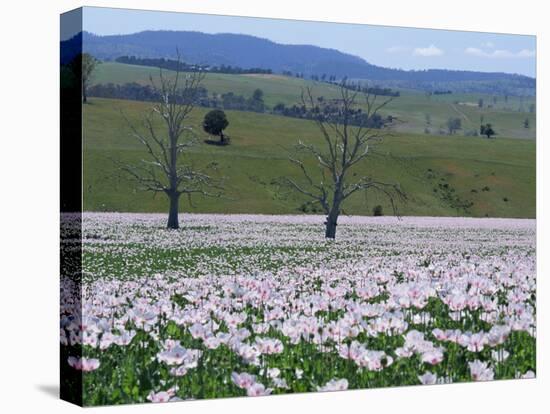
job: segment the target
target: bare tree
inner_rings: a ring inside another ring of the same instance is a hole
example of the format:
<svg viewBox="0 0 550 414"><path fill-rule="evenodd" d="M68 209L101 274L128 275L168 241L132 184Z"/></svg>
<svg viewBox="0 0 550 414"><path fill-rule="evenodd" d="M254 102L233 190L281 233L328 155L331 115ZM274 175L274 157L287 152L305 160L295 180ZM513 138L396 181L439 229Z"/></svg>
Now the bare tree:
<svg viewBox="0 0 550 414"><path fill-rule="evenodd" d="M446 123L447 128L449 132L449 135L453 135L458 130L462 128L461 121L461 119L456 117L449 117Z"/></svg>
<svg viewBox="0 0 550 414"><path fill-rule="evenodd" d="M121 169L137 182L141 189L155 193L164 193L169 199L169 213L167 227L171 229L179 229L178 213L180 196L185 193L190 201L193 194L212 196L221 196L221 186L218 180L209 175L208 170L215 166L215 162L197 170L189 161L184 162L184 155L188 149L197 143L193 130L187 123L189 116L196 104L205 73L199 70L184 73L179 70L180 59L178 55L178 68L173 77L167 77L160 68L158 85L150 75L151 86L158 99L152 106L151 111L142 119L142 128L136 128L123 113L134 137L143 145L149 157L135 165L121 164ZM158 118L163 128L158 128Z"/></svg>
<svg viewBox="0 0 550 414"><path fill-rule="evenodd" d="M368 93L368 88L362 92L350 90L343 81L339 88L340 98L336 100L338 107L337 113L324 111L313 96L311 88L305 89L302 93L302 103L313 115L312 119L321 133L322 141L321 146L299 142L295 147L295 152L289 160L300 169L303 177L300 182L288 177L283 177L283 184L309 198L311 204L319 204L327 216L325 224L325 237L335 239L337 222L345 201L357 191L376 190L389 197L395 215L397 214L396 199L405 199L405 195L399 185L376 180L372 177L358 174L358 168L373 152L373 146L380 141L387 132L371 122L393 98L386 99L382 102L377 102L378 95ZM365 109L357 110L359 95L365 98ZM313 160L319 173L308 167L307 159Z"/></svg>
<svg viewBox="0 0 550 414"><path fill-rule="evenodd" d="M93 73L97 67L101 62L91 55L87 53L80 53L71 61L70 65L73 72L77 77L81 79L82 85L82 102L87 104L87 91L89 86L92 79Z"/></svg>

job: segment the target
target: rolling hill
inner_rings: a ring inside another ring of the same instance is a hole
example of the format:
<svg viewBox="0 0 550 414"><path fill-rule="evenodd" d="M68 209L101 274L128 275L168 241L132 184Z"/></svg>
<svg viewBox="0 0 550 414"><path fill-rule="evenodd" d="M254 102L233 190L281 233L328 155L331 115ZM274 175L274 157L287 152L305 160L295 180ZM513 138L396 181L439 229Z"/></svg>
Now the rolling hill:
<svg viewBox="0 0 550 414"><path fill-rule="evenodd" d="M427 95L416 90L400 89L401 96L391 102L383 113L398 117L399 121L394 128L400 132L421 134L428 128L431 134L437 135L446 128L445 123L449 117L461 117L463 128L459 135L478 129L480 117L494 125L500 137L521 138L533 139L536 135L536 114L528 112L529 106L535 102L534 98L523 98L511 96L506 98L485 94L473 94ZM266 105L271 108L278 103L292 105L299 102L302 88L309 86L313 88L315 95L330 98L338 98L338 87L332 84L278 75L237 75L209 73L203 83L209 94L221 94L231 92L249 97L257 87L263 91ZM93 79L94 83L99 84L136 82L142 85L149 85L151 75L155 80L158 76L158 68L123 64L111 62L105 62L98 66ZM477 106L479 99L483 99L486 105L481 109ZM523 128L524 119L529 119L530 129ZM430 115L430 125L426 125L426 115ZM173 72L164 71L166 76L173 76Z"/></svg>

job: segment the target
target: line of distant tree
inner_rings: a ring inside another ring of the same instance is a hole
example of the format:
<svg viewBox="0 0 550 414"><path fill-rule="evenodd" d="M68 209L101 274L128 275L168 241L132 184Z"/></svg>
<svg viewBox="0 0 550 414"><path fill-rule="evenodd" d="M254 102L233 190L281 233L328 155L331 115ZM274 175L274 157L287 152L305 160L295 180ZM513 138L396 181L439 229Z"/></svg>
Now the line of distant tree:
<svg viewBox="0 0 550 414"><path fill-rule="evenodd" d="M348 81L346 77L342 80L338 80L335 75L331 75L327 76L326 74L318 75L314 74L309 77L315 81L323 82L345 87L347 89L372 95L396 97L400 97L400 92L390 89L392 88L377 86L377 85L369 87L364 85L364 83L360 82ZM282 73L290 77L293 74L290 72ZM297 77L303 78L303 74L296 74Z"/></svg>
<svg viewBox="0 0 550 414"><path fill-rule="evenodd" d="M238 95L232 92L219 95L219 98L216 96L212 98L213 105L214 107L232 110L239 110L257 112L265 112L266 108L263 99L263 91L260 89L256 89L251 97L247 98L242 95Z"/></svg>
<svg viewBox="0 0 550 414"><path fill-rule="evenodd" d="M370 87L364 86L359 83L355 83L351 82L352 83L345 83L345 87L351 90L370 94L371 95L399 97L401 92L393 90L390 88L385 88L377 86Z"/></svg>
<svg viewBox="0 0 550 414"><path fill-rule="evenodd" d="M312 80L316 81L329 82L336 82L336 80L337 80L335 75L331 75L323 74L321 75L313 74L310 76Z"/></svg>
<svg viewBox="0 0 550 414"><path fill-rule="evenodd" d="M433 93L436 91L452 91L453 94L468 93L475 93L499 96L535 96L535 89L532 84L533 82L518 77L518 79L475 81L435 81L377 80L375 84L384 87L403 89L414 89Z"/></svg>
<svg viewBox="0 0 550 414"><path fill-rule="evenodd" d="M344 120L340 103L338 99L334 99L328 101L320 97L318 105L309 107L303 104L299 105L295 104L291 106L287 106L283 103L279 103L274 106L272 112L275 114L289 117L305 119L321 119L325 122L340 123ZM393 123L394 117L390 115L383 117L379 113L373 114L369 117L360 107L356 109L349 109L346 115L346 120L349 125L379 129Z"/></svg>
<svg viewBox="0 0 550 414"><path fill-rule="evenodd" d="M257 112L266 112L266 107L263 100L263 91L260 89L256 89L250 98L230 92L223 94L216 94L209 96L208 91L205 87L200 86L195 89L196 95L194 99L195 103L199 106L232 110L237 110ZM159 100L158 92L150 85L144 85L134 82L121 84L106 83L108 84L96 84L88 88L88 96L112 99L119 99L150 102ZM185 99L183 96L173 95L182 101Z"/></svg>
<svg viewBox="0 0 550 414"><path fill-rule="evenodd" d="M144 85L134 82L121 84L106 83L108 84L96 84L88 88L88 96L113 99L120 99L140 101L157 101L160 95L158 91L150 85ZM208 101L208 90L201 86L195 90L196 95L194 100L198 102L205 103ZM185 99L185 96L181 95L175 95L182 103Z"/></svg>
<svg viewBox="0 0 550 414"><path fill-rule="evenodd" d="M337 98L328 100L322 97L318 97L318 104L311 108L298 104L287 106L281 102L275 105L271 111L264 103L262 90L257 88L249 98L232 92L210 95L205 87L200 86L194 89L195 96L194 101L197 106L228 110L236 110L262 113L269 112L277 115L305 119L317 119L321 113L323 119L329 122L338 122L343 115ZM112 99L120 99L151 102L158 101L160 93L150 85L144 85L133 82L122 84L96 84L88 88L88 96ZM350 111L347 117L347 122L351 125L373 128L381 128L392 123L394 119L391 115L383 117L379 114L368 116L362 109L358 108ZM189 99L184 96L174 95L179 101L183 102Z"/></svg>
<svg viewBox="0 0 550 414"><path fill-rule="evenodd" d="M186 71L201 70L213 73L236 74L272 74L272 69L254 68L243 68L235 66L227 65L214 66L206 65L191 64L163 58L141 58L134 56L121 56L116 59L116 62L133 65L156 67L168 70L178 70L178 64L179 66L179 70L184 72Z"/></svg>
<svg viewBox="0 0 550 414"><path fill-rule="evenodd" d="M397 89L415 89L423 91L430 95L442 95L456 93L477 93L490 94L502 96L508 95L519 96L535 96L534 80L530 79L525 79L521 77L516 78L495 80L462 80L456 81L434 80L411 80L371 79L365 78L364 83L374 83L380 88ZM333 75L320 75L314 74L309 77L313 80L339 85L343 78L339 78ZM303 78L304 74L298 72L294 74L289 71L283 71L282 74L288 76L295 76L299 78Z"/></svg>
<svg viewBox="0 0 550 414"><path fill-rule="evenodd" d="M376 86L374 87L362 88L361 90L368 93L372 95L387 96L399 97L400 96L400 92L399 91L395 91L390 88L384 88Z"/></svg>

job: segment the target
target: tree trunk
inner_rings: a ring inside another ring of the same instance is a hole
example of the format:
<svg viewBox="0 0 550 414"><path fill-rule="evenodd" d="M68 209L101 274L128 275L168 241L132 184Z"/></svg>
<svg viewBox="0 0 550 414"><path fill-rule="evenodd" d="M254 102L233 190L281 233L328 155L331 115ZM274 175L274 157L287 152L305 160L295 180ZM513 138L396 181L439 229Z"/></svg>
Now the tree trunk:
<svg viewBox="0 0 550 414"><path fill-rule="evenodd" d="M220 142L223 143L224 143L224 139L225 139L223 132L220 132Z"/></svg>
<svg viewBox="0 0 550 414"><path fill-rule="evenodd" d="M87 80L83 78L82 81L81 91L82 97L82 101L84 104L87 103L87 89L88 83L87 85Z"/></svg>
<svg viewBox="0 0 550 414"><path fill-rule="evenodd" d="M169 211L169 215L168 219L167 228L172 229L179 229L178 209L179 210L179 193L174 193L169 195L170 205Z"/></svg>
<svg viewBox="0 0 550 414"><path fill-rule="evenodd" d="M328 217L327 215L326 227L325 236L326 238L335 239L336 230L337 222L337 218L332 219L330 215Z"/></svg>
<svg viewBox="0 0 550 414"><path fill-rule="evenodd" d="M333 205L326 219L326 224L325 222L326 227L325 236L326 238L335 239L336 230L337 222L340 212L340 207L339 209L340 202L333 204Z"/></svg>
<svg viewBox="0 0 550 414"><path fill-rule="evenodd" d="M340 206L343 200L342 187L342 179L343 178L339 177L336 183L336 187L333 198L332 205L327 216L325 224L326 225L325 238L335 239L336 230L337 222L340 212Z"/></svg>

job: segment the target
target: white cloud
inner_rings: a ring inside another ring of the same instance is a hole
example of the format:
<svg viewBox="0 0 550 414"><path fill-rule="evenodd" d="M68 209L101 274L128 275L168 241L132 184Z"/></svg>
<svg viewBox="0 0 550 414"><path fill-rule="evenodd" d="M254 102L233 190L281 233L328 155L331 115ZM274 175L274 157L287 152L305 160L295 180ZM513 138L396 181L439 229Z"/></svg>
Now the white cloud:
<svg viewBox="0 0 550 414"><path fill-rule="evenodd" d="M482 46L486 48L493 49L495 46L493 42L489 41L487 42L482 43Z"/></svg>
<svg viewBox="0 0 550 414"><path fill-rule="evenodd" d="M422 48L415 48L413 51L413 55L417 56L428 57L440 56L444 54L443 50L436 47L436 46L432 44L428 47Z"/></svg>
<svg viewBox="0 0 550 414"><path fill-rule="evenodd" d="M536 51L533 49L523 49L517 53L516 56L519 57L535 57L536 55Z"/></svg>
<svg viewBox="0 0 550 414"><path fill-rule="evenodd" d="M480 57L491 58L528 58L535 57L536 54L535 50L529 49L523 49L517 52L513 52L509 50L502 49L490 51L485 51L481 49L473 47L469 47L465 49L465 53L469 55Z"/></svg>

